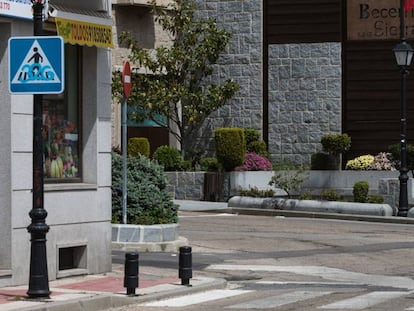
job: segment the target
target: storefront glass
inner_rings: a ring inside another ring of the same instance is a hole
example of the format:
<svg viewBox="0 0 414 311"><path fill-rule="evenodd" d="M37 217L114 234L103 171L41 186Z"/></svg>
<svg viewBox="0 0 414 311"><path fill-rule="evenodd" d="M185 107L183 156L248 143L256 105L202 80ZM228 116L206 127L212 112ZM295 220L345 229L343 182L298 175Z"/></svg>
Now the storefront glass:
<svg viewBox="0 0 414 311"><path fill-rule="evenodd" d="M57 95L44 95L43 99L43 129L44 151L44 166L45 182L51 182L56 181L75 182L80 181L81 173L80 127L79 116L79 110L81 99L80 77L82 77L81 69L81 47L75 45L65 44L65 64L66 72L65 79L66 83L64 93Z"/></svg>

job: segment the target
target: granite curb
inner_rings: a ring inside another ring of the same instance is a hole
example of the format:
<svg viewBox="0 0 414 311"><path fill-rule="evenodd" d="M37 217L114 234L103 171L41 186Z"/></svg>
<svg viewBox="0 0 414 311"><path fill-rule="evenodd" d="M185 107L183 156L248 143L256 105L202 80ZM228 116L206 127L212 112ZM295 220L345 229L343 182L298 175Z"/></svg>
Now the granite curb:
<svg viewBox="0 0 414 311"><path fill-rule="evenodd" d="M95 311L108 310L125 306L145 303L147 302L171 298L182 295L196 293L209 290L225 288L227 285L227 281L220 278L213 278L201 277L192 279L189 286L184 286L177 282L162 284L142 289L137 289L137 295L133 296L129 296L119 293L102 293L91 291L85 288L76 292L72 291L72 298L65 300L56 295L56 298L31 300L26 299L4 304L0 304L0 310L33 311Z"/></svg>

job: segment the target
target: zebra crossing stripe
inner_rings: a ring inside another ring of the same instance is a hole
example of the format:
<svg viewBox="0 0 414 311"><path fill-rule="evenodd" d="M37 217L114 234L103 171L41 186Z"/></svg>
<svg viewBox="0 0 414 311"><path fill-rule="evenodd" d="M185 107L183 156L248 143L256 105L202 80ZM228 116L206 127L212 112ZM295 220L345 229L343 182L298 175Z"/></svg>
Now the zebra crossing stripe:
<svg viewBox="0 0 414 311"><path fill-rule="evenodd" d="M151 302L142 305L144 306L157 307L184 307L195 304L231 297L252 292L251 290L246 290L228 289L226 290L211 290L206 292L187 295L175 298L168 299L159 301Z"/></svg>
<svg viewBox="0 0 414 311"><path fill-rule="evenodd" d="M388 300L398 298L405 295L409 294L411 292L401 291L377 291L355 297L319 307L319 309L344 309L361 310L384 302Z"/></svg>
<svg viewBox="0 0 414 311"><path fill-rule="evenodd" d="M331 294L333 292L323 291L297 291L267 298L261 299L256 300L238 304L227 307L225 308L234 309L271 309L277 307L310 299L316 298L322 296Z"/></svg>

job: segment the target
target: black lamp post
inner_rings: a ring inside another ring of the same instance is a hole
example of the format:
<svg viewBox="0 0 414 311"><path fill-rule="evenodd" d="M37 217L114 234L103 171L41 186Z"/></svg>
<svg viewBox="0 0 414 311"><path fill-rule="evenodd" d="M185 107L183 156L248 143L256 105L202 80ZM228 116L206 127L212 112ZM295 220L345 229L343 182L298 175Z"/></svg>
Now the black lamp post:
<svg viewBox="0 0 414 311"><path fill-rule="evenodd" d="M404 0L400 0L400 41L393 50L394 52L397 64L400 68L401 90L400 98L401 104L400 113L401 117L400 126L400 154L401 160L399 181L400 185L398 216L406 217L408 212L408 199L407 188L408 179L407 156L407 151L406 147L407 143L406 97L406 78L409 72L407 69L410 65L413 57L413 50L410 44L407 43L405 38L404 11Z"/></svg>
<svg viewBox="0 0 414 311"><path fill-rule="evenodd" d="M30 298L47 298L50 294L48 276L46 248L46 234L49 230L49 226L46 223L47 212L44 208L44 193L43 184L44 180L43 163L42 116L43 112L42 107L42 94L34 94L34 101L33 124L33 207L29 214L32 220L31 224L27 228L31 236L30 272L29 277L29 287L27 293ZM43 35L43 0L32 0L33 8L34 36Z"/></svg>

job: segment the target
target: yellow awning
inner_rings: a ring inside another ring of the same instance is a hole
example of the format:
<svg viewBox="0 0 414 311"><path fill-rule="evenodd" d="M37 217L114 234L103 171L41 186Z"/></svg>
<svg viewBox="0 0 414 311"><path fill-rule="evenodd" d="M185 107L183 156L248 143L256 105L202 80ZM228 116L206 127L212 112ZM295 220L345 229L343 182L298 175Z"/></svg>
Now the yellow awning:
<svg viewBox="0 0 414 311"><path fill-rule="evenodd" d="M52 18L56 25L57 34L63 37L65 43L93 46L107 48L113 48L114 46L113 42L112 21L111 17L104 13L88 10L80 10L70 9L64 6L53 4L54 5L49 5L48 16Z"/></svg>
<svg viewBox="0 0 414 311"><path fill-rule="evenodd" d="M63 37L64 42L74 44L93 46L109 48L113 48L114 46L113 41L112 26L108 25L99 24L83 22L79 21L60 18L55 18L55 21L57 29L57 34Z"/></svg>

